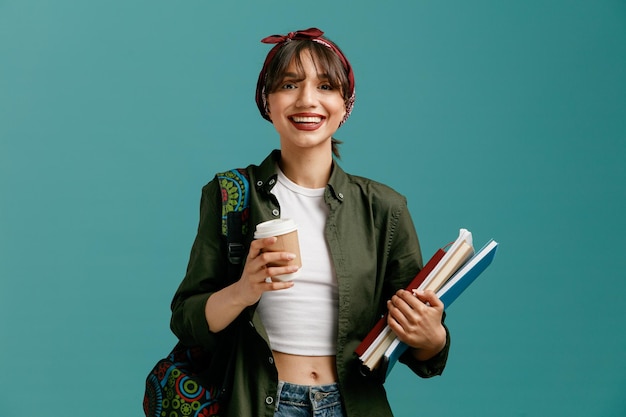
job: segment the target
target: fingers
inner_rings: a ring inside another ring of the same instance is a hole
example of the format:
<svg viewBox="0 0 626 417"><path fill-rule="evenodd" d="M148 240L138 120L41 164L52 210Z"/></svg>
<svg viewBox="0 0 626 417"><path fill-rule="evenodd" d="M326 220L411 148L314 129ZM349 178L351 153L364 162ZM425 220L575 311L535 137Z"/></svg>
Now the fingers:
<svg viewBox="0 0 626 417"><path fill-rule="evenodd" d="M275 244L277 239L276 237L267 237L269 238L259 239L252 241L248 255L248 260L254 260L260 257L264 264L278 263L282 263L284 264L292 260L297 256L293 253L280 251L268 250L271 246Z"/></svg>
<svg viewBox="0 0 626 417"><path fill-rule="evenodd" d="M253 240L250 245L248 256L249 260L255 259L263 253L263 249L268 248L276 242L277 238L275 237L267 237L269 238L259 239Z"/></svg>
<svg viewBox="0 0 626 417"><path fill-rule="evenodd" d="M433 291L427 290L429 291L421 291L413 290L411 294L422 302L430 305L431 307L443 309L444 305Z"/></svg>
<svg viewBox="0 0 626 417"><path fill-rule="evenodd" d="M299 267L300 266L291 264L289 263L295 258L294 254L286 252L261 252L252 262L253 268L259 271L263 279L269 277L271 278L276 276L290 274L298 271Z"/></svg>
<svg viewBox="0 0 626 417"><path fill-rule="evenodd" d="M284 276L292 274L299 270L299 267L296 265L289 265L287 266L278 266L266 267L265 272L266 278L270 278L271 282L286 282L288 277Z"/></svg>
<svg viewBox="0 0 626 417"><path fill-rule="evenodd" d="M434 292L428 291L414 295L410 291L400 290L388 301L389 316L401 326L406 329L410 327L415 326L423 319L433 315L439 316L443 310L443 305Z"/></svg>
<svg viewBox="0 0 626 417"><path fill-rule="evenodd" d="M281 290L285 289L290 288L294 285L294 281L277 281L273 280L269 279L271 280L266 281L264 285L266 286L265 291L272 291Z"/></svg>
<svg viewBox="0 0 626 417"><path fill-rule="evenodd" d="M266 283L266 278L271 278L271 282L281 282L272 278L277 276L291 274L299 270L298 265L291 265L290 262L294 260L296 255L289 252L276 252L270 251L267 249L276 243L276 237L267 237L269 238L259 239L252 241L250 247L244 273L246 277L257 283ZM274 289L279 289L289 287L281 284L282 285L268 286L263 290Z"/></svg>
<svg viewBox="0 0 626 417"><path fill-rule="evenodd" d="M399 290L391 299L393 305L401 311L406 315L410 315L412 310L420 311L429 307L425 302L419 298L415 296L410 292L405 290Z"/></svg>

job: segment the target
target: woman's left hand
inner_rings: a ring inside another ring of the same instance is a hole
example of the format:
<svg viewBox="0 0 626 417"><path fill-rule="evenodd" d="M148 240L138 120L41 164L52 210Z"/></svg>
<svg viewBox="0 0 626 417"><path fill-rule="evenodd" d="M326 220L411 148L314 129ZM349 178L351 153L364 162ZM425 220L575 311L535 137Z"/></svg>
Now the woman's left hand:
<svg viewBox="0 0 626 417"><path fill-rule="evenodd" d="M405 290L399 290L387 303L389 311L388 324L400 340L414 349L413 353L416 359L424 361L432 358L444 348L446 343L446 331L442 324L442 318L444 306L433 291L427 291L414 294Z"/></svg>

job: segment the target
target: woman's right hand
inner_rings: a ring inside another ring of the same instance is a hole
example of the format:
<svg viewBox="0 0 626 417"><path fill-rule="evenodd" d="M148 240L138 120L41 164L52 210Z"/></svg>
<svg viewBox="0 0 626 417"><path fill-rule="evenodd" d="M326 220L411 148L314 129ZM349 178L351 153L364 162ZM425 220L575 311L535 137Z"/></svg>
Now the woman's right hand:
<svg viewBox="0 0 626 417"><path fill-rule="evenodd" d="M269 252L263 250L276 243L276 236L255 240L251 244L241 278L236 282L211 295L205 305L205 315L209 328L213 332L218 332L225 328L247 307L256 303L264 292L286 289L294 285L292 281L283 282L271 280L273 276L292 273L298 271L298 266L269 266L278 263L284 263L295 258L294 254L286 252Z"/></svg>
<svg viewBox="0 0 626 417"><path fill-rule="evenodd" d="M293 281L280 281L272 279L274 276L293 273L299 269L298 265L282 266L274 266L278 264L282 264L294 259L296 255L288 252L271 252L266 250L276 242L277 237L269 237L252 241L250 247L242 275L238 282L232 285L237 287L237 293L243 304L247 306L252 305L259 301L262 294L267 291L275 291L290 288L294 285Z"/></svg>

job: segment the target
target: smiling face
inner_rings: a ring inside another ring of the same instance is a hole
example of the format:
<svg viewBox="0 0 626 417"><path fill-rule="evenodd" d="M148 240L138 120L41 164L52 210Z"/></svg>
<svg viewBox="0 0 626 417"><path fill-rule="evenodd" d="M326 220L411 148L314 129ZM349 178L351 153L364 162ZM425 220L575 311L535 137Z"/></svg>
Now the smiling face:
<svg viewBox="0 0 626 417"><path fill-rule="evenodd" d="M267 97L267 106L271 120L280 137L282 149L303 151L307 149L326 147L331 151L331 140L346 112L345 103L340 87L332 85L329 75L314 59L310 51L304 50L299 56L298 60L292 59L284 72L280 81L275 88Z"/></svg>

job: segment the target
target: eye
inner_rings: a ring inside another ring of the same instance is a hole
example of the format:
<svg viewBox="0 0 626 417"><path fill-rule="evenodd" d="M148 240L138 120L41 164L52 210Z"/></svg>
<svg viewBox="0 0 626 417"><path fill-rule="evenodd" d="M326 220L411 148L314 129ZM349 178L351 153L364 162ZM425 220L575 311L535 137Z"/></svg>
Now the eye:
<svg viewBox="0 0 626 417"><path fill-rule="evenodd" d="M325 83L327 84L322 84L320 87L320 89L326 91L330 91L334 90L333 86L329 84Z"/></svg>
<svg viewBox="0 0 626 417"><path fill-rule="evenodd" d="M293 83L289 82L286 82L282 84L280 88L286 90L291 89L295 89L296 87L297 86Z"/></svg>

